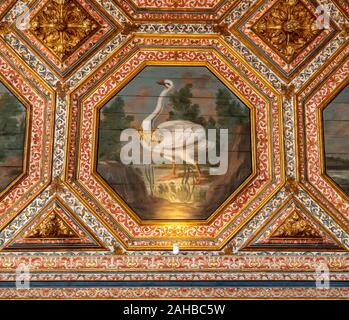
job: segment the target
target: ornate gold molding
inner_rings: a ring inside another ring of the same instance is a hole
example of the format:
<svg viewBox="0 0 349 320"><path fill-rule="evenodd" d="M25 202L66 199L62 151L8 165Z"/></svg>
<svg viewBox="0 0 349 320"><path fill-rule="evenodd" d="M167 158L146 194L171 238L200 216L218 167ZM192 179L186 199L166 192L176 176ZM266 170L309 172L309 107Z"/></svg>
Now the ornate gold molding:
<svg viewBox="0 0 349 320"><path fill-rule="evenodd" d="M28 238L73 238L78 237L73 230L54 212L53 212L42 222L29 234Z"/></svg>
<svg viewBox="0 0 349 320"><path fill-rule="evenodd" d="M84 9L80 4L74 0L49 0L43 7L33 18L30 22L30 31L63 62L68 57L83 43L85 39L89 37L101 27Z"/></svg>
<svg viewBox="0 0 349 320"><path fill-rule="evenodd" d="M316 21L316 17L301 0L279 0L252 26L252 30L262 39L288 63L294 60L297 56L314 38L320 34L321 30L317 28L315 21Z"/></svg>
<svg viewBox="0 0 349 320"><path fill-rule="evenodd" d="M275 231L272 235L271 238L305 238L303 237L310 238L321 238L321 236L315 228L307 221L301 217L298 213L294 211L289 215L286 219Z"/></svg>

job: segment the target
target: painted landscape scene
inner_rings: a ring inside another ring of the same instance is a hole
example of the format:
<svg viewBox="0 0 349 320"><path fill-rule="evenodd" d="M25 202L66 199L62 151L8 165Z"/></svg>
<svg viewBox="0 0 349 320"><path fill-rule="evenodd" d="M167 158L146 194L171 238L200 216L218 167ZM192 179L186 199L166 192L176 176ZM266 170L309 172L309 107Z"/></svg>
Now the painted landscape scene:
<svg viewBox="0 0 349 320"><path fill-rule="evenodd" d="M349 196L349 86L346 86L337 96L323 111L324 131L326 165L326 172Z"/></svg>
<svg viewBox="0 0 349 320"><path fill-rule="evenodd" d="M0 83L0 160L0 193L23 172L24 141L26 117L26 111L24 107L20 102L4 85Z"/></svg>
<svg viewBox="0 0 349 320"><path fill-rule="evenodd" d="M252 171L250 109L236 96L213 74L205 67L159 66L148 66L126 85L120 92L99 110L99 130L97 162L97 172L106 182L141 219L207 219L248 177ZM210 163L200 164L188 160L181 164L170 163L158 164L124 164L120 157L121 150L125 143L120 141L121 132L125 129L132 128L138 131L140 139L146 139L146 126L152 132L160 128L167 128L174 124L178 127L192 126L206 131L210 129L217 129L217 155L219 151L219 129L227 129L228 140L227 151L227 169L224 174L216 175L210 174L210 169L216 165Z"/></svg>

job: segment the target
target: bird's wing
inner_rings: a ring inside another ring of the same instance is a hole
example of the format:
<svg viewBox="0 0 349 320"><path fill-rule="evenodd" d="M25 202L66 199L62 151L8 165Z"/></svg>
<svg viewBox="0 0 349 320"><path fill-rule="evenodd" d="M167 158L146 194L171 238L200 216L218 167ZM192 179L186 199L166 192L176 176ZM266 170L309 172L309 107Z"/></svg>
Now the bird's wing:
<svg viewBox="0 0 349 320"><path fill-rule="evenodd" d="M190 121L175 120L166 122L159 125L156 131L158 137L162 137L159 140L162 142L164 149L173 150L184 146L190 144L196 144L206 140L206 132L204 128L200 125L194 123Z"/></svg>
<svg viewBox="0 0 349 320"><path fill-rule="evenodd" d="M187 120L175 120L171 121L167 121L158 125L157 129L166 129L170 131L174 131L177 129L185 129L200 130L204 130L204 128L200 125Z"/></svg>

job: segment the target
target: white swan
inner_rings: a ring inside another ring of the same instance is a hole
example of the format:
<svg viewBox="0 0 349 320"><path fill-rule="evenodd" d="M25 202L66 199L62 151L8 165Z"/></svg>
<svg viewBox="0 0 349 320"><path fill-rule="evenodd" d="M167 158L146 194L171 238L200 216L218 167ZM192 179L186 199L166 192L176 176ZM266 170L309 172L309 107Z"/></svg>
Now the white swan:
<svg viewBox="0 0 349 320"><path fill-rule="evenodd" d="M207 148L206 132L203 126L190 121L182 120L167 121L159 124L155 130L152 127L154 121L162 111L164 99L174 86L172 80L162 80L157 82L160 85L166 86L159 96L155 110L146 118L142 122L142 129L140 133L140 137L143 147L154 152L154 149L161 143L164 153L162 155L166 160L171 161L173 165L171 174L161 178L161 180L173 179L177 177L176 170L176 161L181 160L183 162L191 164L195 166L198 174L197 183L200 183L201 177L201 171L199 166L193 155L192 156L184 151L183 145L186 148L194 147L199 148ZM172 135L164 134L164 131L172 133L170 134ZM178 132L183 132L183 135L178 135ZM180 141L180 144L174 142L175 140Z"/></svg>

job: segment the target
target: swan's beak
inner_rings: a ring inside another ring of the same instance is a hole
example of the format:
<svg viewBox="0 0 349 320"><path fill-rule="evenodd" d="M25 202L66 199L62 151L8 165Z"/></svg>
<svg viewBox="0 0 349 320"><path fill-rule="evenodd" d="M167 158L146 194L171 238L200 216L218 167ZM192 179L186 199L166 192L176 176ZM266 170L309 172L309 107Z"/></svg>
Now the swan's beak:
<svg viewBox="0 0 349 320"><path fill-rule="evenodd" d="M157 84L165 86L166 84L164 80L159 80L161 81L157 81Z"/></svg>

